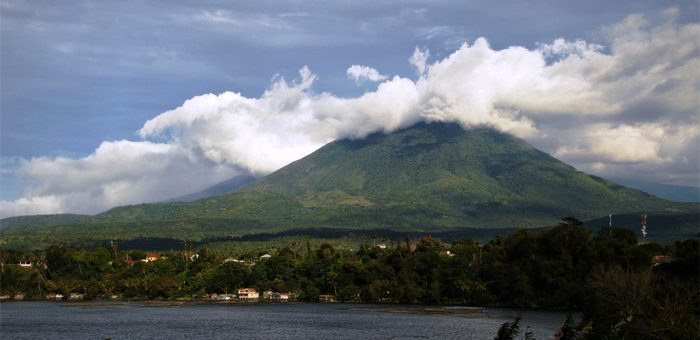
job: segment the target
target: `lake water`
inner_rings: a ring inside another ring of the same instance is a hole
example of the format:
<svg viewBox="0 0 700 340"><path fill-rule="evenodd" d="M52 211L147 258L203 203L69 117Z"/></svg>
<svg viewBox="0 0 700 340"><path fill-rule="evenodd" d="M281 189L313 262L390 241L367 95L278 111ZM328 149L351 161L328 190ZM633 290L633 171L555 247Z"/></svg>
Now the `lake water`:
<svg viewBox="0 0 700 340"><path fill-rule="evenodd" d="M234 339L247 338L266 339L270 338L295 339L493 339L502 323L513 320L519 311L506 309L487 309L474 313L465 313L464 309L445 307L430 307L445 314L426 313L423 309L412 306L345 304L336 303L326 304L289 303L283 304L207 304L161 305L133 302L101 302L79 303L47 302L10 302L0 304L0 333L3 339L158 339ZM523 330L527 325L532 329L537 339L550 339L566 318L565 312L523 311L521 325Z"/></svg>

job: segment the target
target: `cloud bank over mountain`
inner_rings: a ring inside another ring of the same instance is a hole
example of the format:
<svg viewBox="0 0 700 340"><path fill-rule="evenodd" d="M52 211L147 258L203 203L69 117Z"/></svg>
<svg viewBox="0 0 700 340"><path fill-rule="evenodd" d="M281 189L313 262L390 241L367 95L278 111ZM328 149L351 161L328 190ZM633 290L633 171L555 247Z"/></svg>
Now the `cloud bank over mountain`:
<svg viewBox="0 0 700 340"><path fill-rule="evenodd" d="M278 76L260 97L252 98L233 92L195 96L181 106L148 120L138 132L141 141L105 141L89 156L82 158L36 158L22 162L19 172L36 183L16 201L0 201L2 216L61 212L94 213L118 205L157 201L186 194L241 173L266 174L310 153L327 142L341 138L361 138L375 131L389 132L423 121L456 121L464 127L489 126L518 136L584 171L610 177L623 177L628 172L649 173L647 180L697 185L700 137L698 110L700 81L697 71L700 67L700 24L677 24L677 9L669 9L656 21L633 14L621 22L602 30L607 42L601 45L579 40L560 39L531 48L516 46L494 50L484 37L463 45L444 58L432 61L428 50L417 48L407 62L415 66L417 78L388 77L370 66L351 65L345 73L356 82L376 82L376 88L355 97L343 97L326 92L316 93L312 86L318 78L307 66L300 69L298 78L290 81Z"/></svg>
<svg viewBox="0 0 700 340"><path fill-rule="evenodd" d="M375 69L367 66L357 65L351 65L346 71L348 78L355 80L356 83L361 84L367 81L376 82L384 80L388 78L386 75L381 74Z"/></svg>

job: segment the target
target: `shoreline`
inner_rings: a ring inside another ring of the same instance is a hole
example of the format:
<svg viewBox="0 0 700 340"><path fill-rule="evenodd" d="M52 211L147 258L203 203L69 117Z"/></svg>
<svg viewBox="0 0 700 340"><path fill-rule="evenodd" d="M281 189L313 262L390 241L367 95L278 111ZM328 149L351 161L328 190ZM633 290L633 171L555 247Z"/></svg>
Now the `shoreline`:
<svg viewBox="0 0 700 340"><path fill-rule="evenodd" d="M525 308L509 306L478 306L407 304L356 302L318 302L296 301L281 302L271 301L257 301L253 302L197 300L156 300L122 299L120 300L6 300L0 301L0 305L6 303L32 303L45 302L58 304L63 307L74 308L117 308L128 305L139 305L143 307L178 307L202 305L234 305L243 306L276 305L323 305L327 304L338 305L347 305L349 310L364 312L373 312L399 314L444 315L459 315L468 316L489 315L490 311L505 310L537 311L550 312L567 312L573 314L580 314L581 310L562 308L543 308L529 307Z"/></svg>

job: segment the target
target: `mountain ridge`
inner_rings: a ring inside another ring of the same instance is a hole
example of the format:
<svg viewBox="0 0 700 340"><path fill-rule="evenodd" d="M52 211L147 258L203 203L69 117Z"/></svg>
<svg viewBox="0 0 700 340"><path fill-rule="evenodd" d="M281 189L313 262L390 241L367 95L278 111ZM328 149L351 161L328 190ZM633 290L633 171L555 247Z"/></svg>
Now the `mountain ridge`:
<svg viewBox="0 0 700 340"><path fill-rule="evenodd" d="M611 178L611 180L632 188L643 191L658 197L677 202L694 203L700 203L700 188L691 186L675 185L651 182L633 179L621 178Z"/></svg>
<svg viewBox="0 0 700 340"><path fill-rule="evenodd" d="M254 182L261 177L250 174L244 174L235 176L225 181L220 182L199 191L167 200L163 203L180 201L185 202L190 202L214 196L231 193L235 192Z"/></svg>

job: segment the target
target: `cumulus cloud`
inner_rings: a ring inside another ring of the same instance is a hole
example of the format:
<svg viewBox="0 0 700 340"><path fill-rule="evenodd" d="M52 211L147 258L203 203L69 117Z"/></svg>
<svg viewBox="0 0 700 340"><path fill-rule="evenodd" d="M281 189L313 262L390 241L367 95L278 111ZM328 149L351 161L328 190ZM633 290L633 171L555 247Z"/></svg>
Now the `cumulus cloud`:
<svg viewBox="0 0 700 340"><path fill-rule="evenodd" d="M376 69L367 66L357 65L351 65L346 71L348 78L353 79L358 85L366 81L376 82L386 80L388 76L380 74Z"/></svg>
<svg viewBox="0 0 700 340"><path fill-rule="evenodd" d="M699 24L676 24L673 11L667 11L661 22L654 23L641 16L633 15L603 31L608 40L606 46L575 40L557 39L533 49L517 46L496 50L483 38L464 44L444 59L429 63L429 51L416 48L409 61L418 71L415 79L398 76L389 78L366 66L353 65L346 71L351 80L380 81L376 89L354 98L342 98L329 93L317 93L312 89L316 76L305 66L296 80L276 79L260 97L252 98L233 92L196 96L177 108L163 113L146 122L138 132L142 141L105 142L91 155L82 159L40 158L28 160L19 171L38 182L18 200L0 203L4 215L44 212L95 212L115 205L157 200L192 192L241 172L266 174L302 157L328 142L340 138L360 138L377 131L389 132L422 121L459 122L463 127L488 126L517 135L583 170L606 176L651 168L658 182L698 183L698 144L700 133L698 114L700 83L697 71L700 67Z"/></svg>
<svg viewBox="0 0 700 340"><path fill-rule="evenodd" d="M661 158L659 153L663 138L668 138L663 127L652 125L635 126L623 125L614 127L608 124L601 123L592 125L585 128L584 137L580 143L584 145L565 146L558 148L554 155L561 157L565 157L571 154L575 156L585 155L592 159L623 163L628 162L649 162L656 163L671 160Z"/></svg>
<svg viewBox="0 0 700 340"><path fill-rule="evenodd" d="M118 205L164 200L196 191L215 180L222 181L243 172L235 166L215 164L197 155L185 152L176 145L143 141L122 141L104 142L90 155L81 159L57 158L35 158L24 162L19 169L19 173L38 181L39 185L25 189L21 198L15 201L0 201L0 210L4 216L66 212L95 213Z"/></svg>

